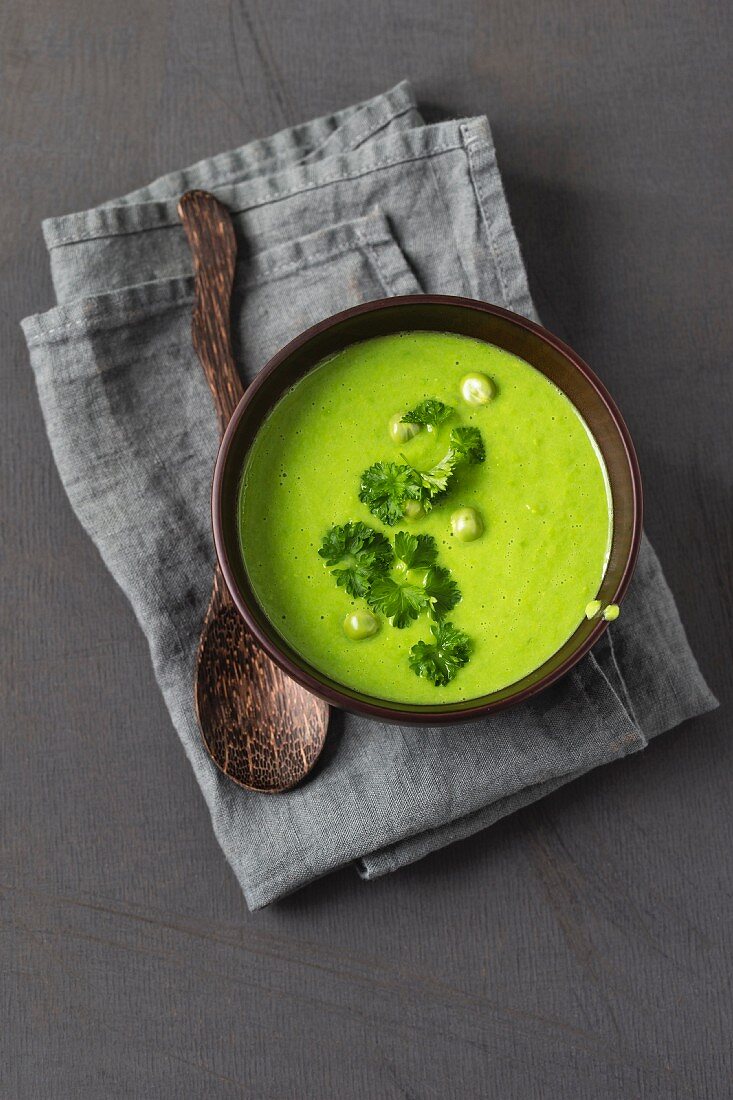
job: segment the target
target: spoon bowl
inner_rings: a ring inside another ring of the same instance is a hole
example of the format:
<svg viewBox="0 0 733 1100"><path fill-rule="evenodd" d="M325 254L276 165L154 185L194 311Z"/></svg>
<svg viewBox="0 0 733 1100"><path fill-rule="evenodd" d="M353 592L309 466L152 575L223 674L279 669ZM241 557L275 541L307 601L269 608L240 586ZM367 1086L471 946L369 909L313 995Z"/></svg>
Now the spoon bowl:
<svg viewBox="0 0 733 1100"><path fill-rule="evenodd" d="M251 790L273 793L289 789L301 781L316 763L324 744L328 722L328 707L299 686L268 658L253 638L241 616L227 595L217 570L212 598L205 621L196 662L195 699L198 722L206 748L217 766L236 783Z"/></svg>

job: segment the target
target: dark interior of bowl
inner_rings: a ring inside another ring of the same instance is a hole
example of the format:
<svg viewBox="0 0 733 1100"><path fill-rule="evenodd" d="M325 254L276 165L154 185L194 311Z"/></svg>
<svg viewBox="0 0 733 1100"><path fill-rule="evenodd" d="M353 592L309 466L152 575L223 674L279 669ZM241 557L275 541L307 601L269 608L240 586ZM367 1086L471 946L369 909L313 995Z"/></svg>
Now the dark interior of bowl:
<svg viewBox="0 0 733 1100"><path fill-rule="evenodd" d="M231 422L221 450L214 483L213 512L217 551L224 576L235 602L268 653L299 682L339 706L404 722L446 722L483 713L523 700L562 676L593 644L605 628L603 620L583 621L558 652L532 673L502 690L461 703L416 705L387 702L354 691L325 677L289 647L266 617L251 588L239 549L237 525L237 492L246 455L261 422L283 393L320 361L354 342L407 330L427 330L456 333L489 342L523 358L557 385L572 400L596 439L607 468L613 501L613 537L608 565L598 596L603 605L621 600L634 567L641 530L641 490L635 455L626 427L607 392L585 364L568 347L535 324L499 308L458 298L423 296L373 302L315 326L274 357L250 389Z"/></svg>

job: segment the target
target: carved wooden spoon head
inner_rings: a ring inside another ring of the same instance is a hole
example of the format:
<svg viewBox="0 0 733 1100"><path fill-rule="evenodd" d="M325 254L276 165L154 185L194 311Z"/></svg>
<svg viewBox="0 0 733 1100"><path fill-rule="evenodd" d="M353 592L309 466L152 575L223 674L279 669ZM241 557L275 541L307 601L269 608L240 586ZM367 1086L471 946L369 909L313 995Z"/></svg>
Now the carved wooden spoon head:
<svg viewBox="0 0 733 1100"><path fill-rule="evenodd" d="M324 745L329 720L329 706L295 683L256 645L232 601L217 567L197 654L195 681L196 711L204 743L215 764L236 783L249 789L273 793L287 790L302 780L314 765ZM193 343L213 395L222 434L243 392L231 349L229 311L236 256L236 240L228 211L211 193L193 190L182 197L178 209L193 254L196 292L192 326Z"/></svg>
<svg viewBox="0 0 733 1100"><path fill-rule="evenodd" d="M274 793L294 787L312 769L324 745L328 723L328 706L298 685L273 663L252 638L241 616L225 591L223 581L217 569L211 601L202 631L196 665L195 698L199 724L207 750L218 767L237 783L250 789Z"/></svg>

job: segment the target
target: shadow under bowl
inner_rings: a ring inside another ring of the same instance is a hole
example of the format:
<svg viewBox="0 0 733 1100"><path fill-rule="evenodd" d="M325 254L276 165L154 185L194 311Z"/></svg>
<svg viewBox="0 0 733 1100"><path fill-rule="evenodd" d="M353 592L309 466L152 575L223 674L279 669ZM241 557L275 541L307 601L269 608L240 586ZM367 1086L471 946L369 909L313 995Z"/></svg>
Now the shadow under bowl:
<svg viewBox="0 0 733 1100"><path fill-rule="evenodd" d="M224 580L241 615L265 652L291 677L313 693L343 709L403 724L446 724L475 718L520 702L548 687L571 669L601 636L608 624L603 620L584 620L562 647L533 672L503 689L465 701L430 705L399 703L360 693L328 678L292 649L268 618L251 587L240 549L238 529L238 492L245 459L262 422L284 393L322 360L359 341L400 332L418 330L454 333L491 343L525 360L555 384L574 403L596 440L607 469L613 503L613 532L609 560L597 597L603 605L621 602L636 563L642 528L642 488L637 460L627 427L609 393L587 365L566 344L540 326L501 307L453 296L419 295L383 299L346 310L309 328L274 356L249 387L233 415L219 449L212 488L212 517L216 550Z"/></svg>

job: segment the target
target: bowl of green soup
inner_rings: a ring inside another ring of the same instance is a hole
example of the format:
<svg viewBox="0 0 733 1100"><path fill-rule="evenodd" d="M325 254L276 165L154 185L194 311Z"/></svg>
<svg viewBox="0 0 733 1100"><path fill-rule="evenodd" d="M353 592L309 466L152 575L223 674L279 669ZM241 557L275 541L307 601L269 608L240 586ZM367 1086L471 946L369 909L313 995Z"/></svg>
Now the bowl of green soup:
<svg viewBox="0 0 733 1100"><path fill-rule="evenodd" d="M213 524L217 556L232 599L265 652L297 682L339 707L402 723L437 724L472 718L529 698L563 676L590 648L616 615L634 569L641 534L642 494L636 454L621 415L603 385L572 349L535 323L496 306L455 296L408 296L369 302L315 325L274 356L250 386L232 418L219 450L213 485Z"/></svg>

